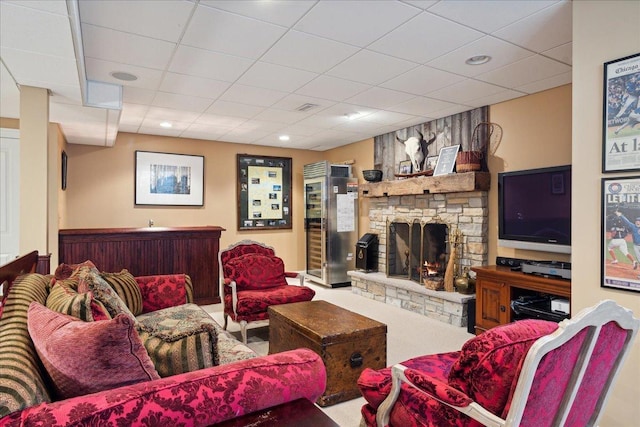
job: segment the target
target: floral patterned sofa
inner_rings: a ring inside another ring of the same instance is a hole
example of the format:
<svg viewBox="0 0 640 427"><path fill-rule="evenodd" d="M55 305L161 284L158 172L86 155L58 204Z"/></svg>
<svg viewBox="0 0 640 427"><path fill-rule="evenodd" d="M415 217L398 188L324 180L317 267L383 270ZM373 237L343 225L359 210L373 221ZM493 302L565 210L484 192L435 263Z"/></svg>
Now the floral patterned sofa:
<svg viewBox="0 0 640 427"><path fill-rule="evenodd" d="M314 352L303 349L260 357L226 332L198 306L192 304L191 280L185 275L170 275L133 278L126 272L104 274L89 265L74 269L75 275L58 268L58 278L34 273L37 251L29 273L17 275L11 264L24 263L23 258L0 268L0 283L5 282L0 317L0 426L171 425L206 426L300 398L314 401L323 393L326 382L325 366Z"/></svg>

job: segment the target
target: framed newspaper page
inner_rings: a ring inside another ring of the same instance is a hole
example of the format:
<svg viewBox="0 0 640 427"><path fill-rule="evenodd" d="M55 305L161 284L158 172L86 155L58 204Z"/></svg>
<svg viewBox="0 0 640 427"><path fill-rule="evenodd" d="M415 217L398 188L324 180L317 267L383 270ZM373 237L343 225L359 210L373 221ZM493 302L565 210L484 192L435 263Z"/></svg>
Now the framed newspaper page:
<svg viewBox="0 0 640 427"><path fill-rule="evenodd" d="M601 263L602 287L640 292L640 176L632 177L608 178L602 178L602 259Z"/></svg>
<svg viewBox="0 0 640 427"><path fill-rule="evenodd" d="M238 200L238 230L273 229L292 229L292 223L292 162L291 158L237 154L237 160L238 186L237 190Z"/></svg>
<svg viewBox="0 0 640 427"><path fill-rule="evenodd" d="M602 172L615 172L640 170L640 53L604 63L604 88L603 125L603 155Z"/></svg>

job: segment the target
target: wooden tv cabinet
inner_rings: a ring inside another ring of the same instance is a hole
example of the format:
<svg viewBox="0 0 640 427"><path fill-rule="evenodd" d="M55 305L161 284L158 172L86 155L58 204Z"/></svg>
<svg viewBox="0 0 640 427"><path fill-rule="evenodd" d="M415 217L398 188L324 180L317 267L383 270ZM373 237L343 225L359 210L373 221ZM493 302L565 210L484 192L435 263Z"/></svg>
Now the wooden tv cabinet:
<svg viewBox="0 0 640 427"><path fill-rule="evenodd" d="M509 267L495 266L486 267L472 267L472 271L476 272L476 317L475 332L479 334L491 328L514 321L514 314L511 308L511 301L522 295L547 294L565 298L570 301L571 295L571 280L552 278L523 273L519 271L512 271Z"/></svg>

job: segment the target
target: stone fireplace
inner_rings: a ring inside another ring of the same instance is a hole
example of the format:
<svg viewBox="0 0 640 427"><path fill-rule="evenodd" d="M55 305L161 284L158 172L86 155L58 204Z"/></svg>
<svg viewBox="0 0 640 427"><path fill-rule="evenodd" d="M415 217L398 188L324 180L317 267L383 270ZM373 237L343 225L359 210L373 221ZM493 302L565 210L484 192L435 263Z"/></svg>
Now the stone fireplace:
<svg viewBox="0 0 640 427"><path fill-rule="evenodd" d="M447 237L454 230L459 230L462 237L457 249L457 271L461 272L466 267L486 265L488 260L488 200L488 172L482 185L473 184L472 191L464 191L468 185L438 188L433 187L449 177L422 177L409 179L420 180L421 191L396 182L378 187L374 184L361 184L361 195L369 198L370 232L378 234L379 241L378 256L378 272L368 273L357 271L350 272L353 293L400 307L457 326L467 326L467 301L475 299L475 295L463 295L459 293L427 289L422 282L420 274L425 261L440 261L443 252L448 256L450 249ZM428 227L426 239L424 232L426 224L436 224L440 227ZM406 192L415 194L396 194Z"/></svg>

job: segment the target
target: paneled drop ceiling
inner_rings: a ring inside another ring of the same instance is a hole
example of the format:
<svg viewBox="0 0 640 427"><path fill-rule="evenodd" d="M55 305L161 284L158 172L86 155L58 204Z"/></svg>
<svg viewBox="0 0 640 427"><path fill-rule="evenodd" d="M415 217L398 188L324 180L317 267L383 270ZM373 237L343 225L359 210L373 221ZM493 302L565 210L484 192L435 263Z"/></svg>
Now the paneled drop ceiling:
<svg viewBox="0 0 640 427"><path fill-rule="evenodd" d="M111 145L116 131L315 150L325 150L484 105L489 105L571 83L572 14L570 1L460 0L430 1L270 0L128 1L60 0L38 1L0 0L0 117L19 118L19 87L25 85L51 89L50 121L59 123L69 143ZM122 85L122 111L83 106L84 79ZM465 59L486 54L492 59L483 65L466 65ZM111 75L121 71L138 77L133 81L120 81ZM81 40L82 50L74 46L74 40ZM279 140L280 135L289 135L289 141ZM170 128L161 127L162 122L172 123Z"/></svg>

